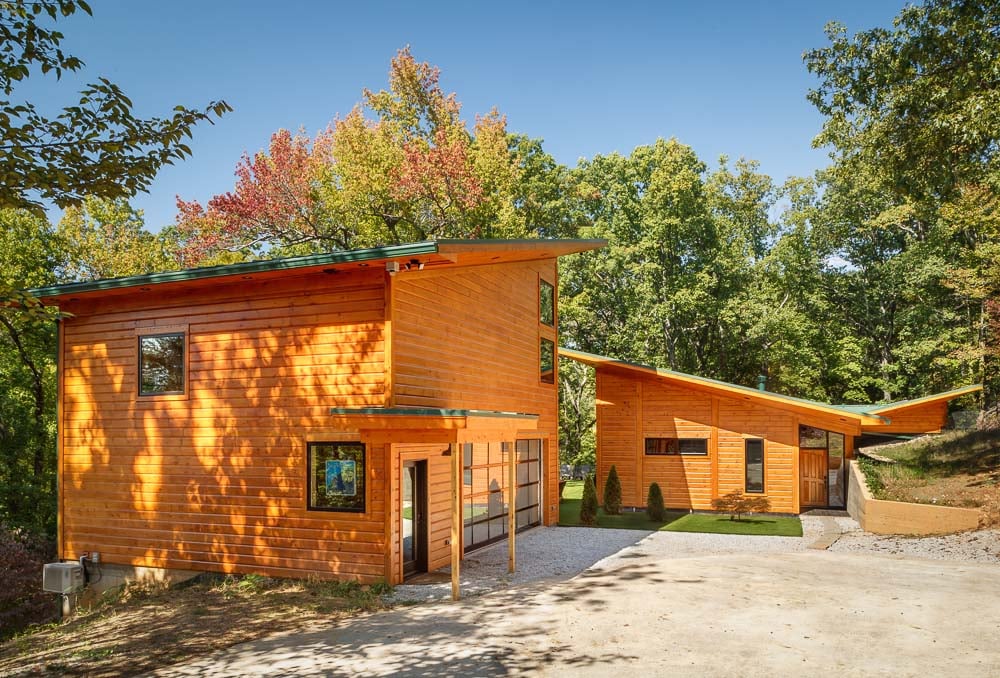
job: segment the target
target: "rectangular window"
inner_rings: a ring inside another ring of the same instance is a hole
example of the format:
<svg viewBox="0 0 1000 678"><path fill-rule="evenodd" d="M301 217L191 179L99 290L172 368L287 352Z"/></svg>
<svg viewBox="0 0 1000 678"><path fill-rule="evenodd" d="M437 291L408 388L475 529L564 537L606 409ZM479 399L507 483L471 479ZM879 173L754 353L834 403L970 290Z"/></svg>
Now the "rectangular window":
<svg viewBox="0 0 1000 678"><path fill-rule="evenodd" d="M669 456L677 455L692 456L704 456L708 455L707 439L699 438L688 438L684 439L672 438L645 438L645 454L652 456L664 455Z"/></svg>
<svg viewBox="0 0 1000 678"><path fill-rule="evenodd" d="M540 339L540 379L542 383L551 384L555 384L555 354L553 341L545 338Z"/></svg>
<svg viewBox="0 0 1000 678"><path fill-rule="evenodd" d="M139 336L139 364L140 370L139 395L182 394L185 388L185 337L184 332L143 336Z"/></svg>
<svg viewBox="0 0 1000 678"><path fill-rule="evenodd" d="M365 445L359 442L312 442L307 444L308 468L308 509L313 510L356 512L365 512Z"/></svg>
<svg viewBox="0 0 1000 678"><path fill-rule="evenodd" d="M807 448L818 449L827 448L828 444L827 431L815 427L804 425L800 425L800 440L799 444L800 448Z"/></svg>
<svg viewBox="0 0 1000 678"><path fill-rule="evenodd" d="M540 310L539 314L540 322L550 326L554 326L555 316L555 299L554 286L550 283L544 280L540 280L539 289Z"/></svg>
<svg viewBox="0 0 1000 678"><path fill-rule="evenodd" d="M745 491L748 493L764 493L764 440L758 439L747 439L745 442Z"/></svg>

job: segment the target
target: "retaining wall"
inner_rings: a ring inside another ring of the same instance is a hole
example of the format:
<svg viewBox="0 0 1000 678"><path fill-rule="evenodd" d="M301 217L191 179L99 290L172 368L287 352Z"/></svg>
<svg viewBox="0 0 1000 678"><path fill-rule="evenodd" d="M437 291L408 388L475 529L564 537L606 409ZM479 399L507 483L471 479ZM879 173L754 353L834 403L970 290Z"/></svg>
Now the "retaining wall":
<svg viewBox="0 0 1000 678"><path fill-rule="evenodd" d="M849 469L848 513L869 533L891 535L925 535L946 534L979 528L981 513L978 509L970 509L874 499L871 494L857 461L851 461Z"/></svg>

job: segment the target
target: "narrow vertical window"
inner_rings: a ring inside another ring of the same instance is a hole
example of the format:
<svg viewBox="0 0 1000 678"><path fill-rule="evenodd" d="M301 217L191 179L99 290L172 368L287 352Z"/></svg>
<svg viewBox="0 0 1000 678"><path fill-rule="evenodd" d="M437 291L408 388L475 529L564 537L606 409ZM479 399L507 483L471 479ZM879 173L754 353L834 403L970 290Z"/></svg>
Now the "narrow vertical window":
<svg viewBox="0 0 1000 678"><path fill-rule="evenodd" d="M140 370L139 391L141 395L179 394L184 392L185 386L185 335L180 333L139 336L139 362Z"/></svg>
<svg viewBox="0 0 1000 678"><path fill-rule="evenodd" d="M540 280L539 289L539 301L540 305L539 314L540 322L550 326L554 326L555 316L555 297L554 288L552 284L544 280Z"/></svg>
<svg viewBox="0 0 1000 678"><path fill-rule="evenodd" d="M555 384L555 366L554 362L555 358L554 341L543 338L540 341L540 379L542 383L551 384Z"/></svg>
<svg viewBox="0 0 1000 678"><path fill-rule="evenodd" d="M764 441L760 439L746 439L745 444L745 491L748 493L764 493Z"/></svg>

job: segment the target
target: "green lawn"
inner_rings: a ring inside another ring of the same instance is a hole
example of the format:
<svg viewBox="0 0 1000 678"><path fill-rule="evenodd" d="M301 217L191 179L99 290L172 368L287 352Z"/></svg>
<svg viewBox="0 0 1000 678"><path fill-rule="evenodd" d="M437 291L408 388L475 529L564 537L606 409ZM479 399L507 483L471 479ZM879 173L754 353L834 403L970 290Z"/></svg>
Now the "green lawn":
<svg viewBox="0 0 1000 678"><path fill-rule="evenodd" d="M801 536L803 531L798 517L755 516L738 521L731 521L728 515L704 514L692 514L686 511L667 511L666 521L650 521L644 512L626 512L619 515L608 515L599 508L597 528L630 529L652 531L697 532L777 536ZM560 505L560 526L581 526L579 516L583 485L583 481L569 481L565 487Z"/></svg>

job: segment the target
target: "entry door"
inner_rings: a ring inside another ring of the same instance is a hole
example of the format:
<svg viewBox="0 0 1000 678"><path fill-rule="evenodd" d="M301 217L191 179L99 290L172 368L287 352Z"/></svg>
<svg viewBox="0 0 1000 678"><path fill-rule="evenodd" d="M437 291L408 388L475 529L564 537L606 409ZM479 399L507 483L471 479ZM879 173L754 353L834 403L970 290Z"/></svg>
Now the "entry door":
<svg viewBox="0 0 1000 678"><path fill-rule="evenodd" d="M800 448L800 502L802 506L820 506L824 507L828 506L827 485L827 449L812 449Z"/></svg>
<svg viewBox="0 0 1000 678"><path fill-rule="evenodd" d="M401 514L402 518L401 543L404 576L427 571L427 524L428 518L427 461L412 461L403 463L402 496Z"/></svg>

